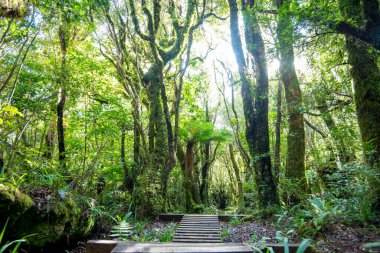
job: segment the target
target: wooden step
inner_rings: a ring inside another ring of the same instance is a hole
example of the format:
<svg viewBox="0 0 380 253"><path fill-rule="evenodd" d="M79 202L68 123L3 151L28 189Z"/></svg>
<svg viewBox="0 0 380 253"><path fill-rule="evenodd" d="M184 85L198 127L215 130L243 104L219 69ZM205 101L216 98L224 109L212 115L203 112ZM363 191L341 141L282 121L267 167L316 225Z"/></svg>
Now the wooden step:
<svg viewBox="0 0 380 253"><path fill-rule="evenodd" d="M217 216L206 216L188 215L184 215L177 229L172 241L174 243L221 243L220 230L220 226L219 221Z"/></svg>
<svg viewBox="0 0 380 253"><path fill-rule="evenodd" d="M221 240L217 239L191 239L182 238L178 239L173 239L172 242L175 243L221 243Z"/></svg>
<svg viewBox="0 0 380 253"><path fill-rule="evenodd" d="M218 231L176 231L176 234L187 234L202 235L211 235L215 234L219 235L221 233Z"/></svg>

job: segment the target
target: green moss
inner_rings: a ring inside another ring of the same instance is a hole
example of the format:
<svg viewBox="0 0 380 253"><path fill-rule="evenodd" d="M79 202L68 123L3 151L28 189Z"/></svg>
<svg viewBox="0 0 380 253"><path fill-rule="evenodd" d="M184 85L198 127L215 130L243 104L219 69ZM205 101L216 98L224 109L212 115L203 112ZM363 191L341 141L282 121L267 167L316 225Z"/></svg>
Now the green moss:
<svg viewBox="0 0 380 253"><path fill-rule="evenodd" d="M6 184L0 184L0 222L5 224L5 219L10 216L14 217L18 217L34 206L32 199L27 195L19 191L15 186Z"/></svg>

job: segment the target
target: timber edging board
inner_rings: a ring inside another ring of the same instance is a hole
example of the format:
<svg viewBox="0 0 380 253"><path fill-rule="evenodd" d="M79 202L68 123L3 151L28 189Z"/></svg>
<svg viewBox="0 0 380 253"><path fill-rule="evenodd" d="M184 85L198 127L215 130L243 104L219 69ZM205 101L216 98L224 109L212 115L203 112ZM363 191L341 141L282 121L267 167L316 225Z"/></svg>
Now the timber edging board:
<svg viewBox="0 0 380 253"><path fill-rule="evenodd" d="M185 214L159 214L159 220L164 221L169 221L180 222L182 219L184 215ZM221 215L217 215L219 219L219 221L228 221L232 218L234 217L243 218L247 216L245 215L225 215L219 214ZM208 216L206 215L199 215L202 216ZM211 216L216 216L214 215L208 215ZM198 214L194 214L194 216L196 215Z"/></svg>
<svg viewBox="0 0 380 253"><path fill-rule="evenodd" d="M219 252L224 253L228 252L235 253L239 252L244 253L249 253L254 251L248 245L240 243L153 243L149 243L127 242L111 240L89 240L86 245L86 253L127 253L132 252L136 253L149 252L170 252L185 253L183 252L191 253L196 252L200 253L213 252ZM277 253L284 253L284 246L280 244L271 244L269 243L265 245L272 248ZM289 244L289 253L295 253L299 245L300 244ZM314 251L309 246L304 253L310 253ZM183 249L187 251L177 251Z"/></svg>
<svg viewBox="0 0 380 253"><path fill-rule="evenodd" d="M109 240L88 240L86 244L86 253L111 253L111 252L120 242L121 241Z"/></svg>
<svg viewBox="0 0 380 253"><path fill-rule="evenodd" d="M120 243L113 249L111 253L145 253L149 252L156 253L160 252L161 253L208 253L212 252L227 253L251 253L252 249L248 246L243 244L231 243L161 243L163 244L155 243L140 243L136 244Z"/></svg>

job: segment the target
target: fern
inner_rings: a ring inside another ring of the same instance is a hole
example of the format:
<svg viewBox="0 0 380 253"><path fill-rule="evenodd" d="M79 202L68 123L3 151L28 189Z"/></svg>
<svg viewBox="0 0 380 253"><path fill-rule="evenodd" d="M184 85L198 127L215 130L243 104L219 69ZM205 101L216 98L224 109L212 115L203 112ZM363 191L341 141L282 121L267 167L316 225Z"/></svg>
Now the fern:
<svg viewBox="0 0 380 253"><path fill-rule="evenodd" d="M116 237L121 240L127 240L127 239L132 233L132 228L133 228L127 221L123 220L121 220L118 224L113 226L111 232L110 236L112 237Z"/></svg>

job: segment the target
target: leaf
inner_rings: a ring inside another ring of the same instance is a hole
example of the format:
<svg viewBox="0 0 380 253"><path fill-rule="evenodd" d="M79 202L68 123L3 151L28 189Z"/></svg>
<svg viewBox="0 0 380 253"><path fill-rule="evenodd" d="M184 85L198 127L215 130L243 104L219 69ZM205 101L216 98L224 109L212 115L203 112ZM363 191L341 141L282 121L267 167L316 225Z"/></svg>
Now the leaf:
<svg viewBox="0 0 380 253"><path fill-rule="evenodd" d="M296 253L301 253L305 252L306 249L310 246L312 242L311 239L304 239L301 243L297 249Z"/></svg>
<svg viewBox="0 0 380 253"><path fill-rule="evenodd" d="M18 239L20 240L15 240L11 242L6 244L2 247L0 249L0 253L4 253L6 249L13 245L14 244L16 244L16 246L13 250L12 253L17 251L14 250L17 250L21 243L26 242L26 240L24 239Z"/></svg>
<svg viewBox="0 0 380 253"><path fill-rule="evenodd" d="M364 244L364 247L367 248L371 248L380 247L380 241L376 241L378 242L372 242Z"/></svg>
<svg viewBox="0 0 380 253"><path fill-rule="evenodd" d="M0 235L0 244L2 240L7 226L9 219L8 217L4 226Z"/></svg>
<svg viewBox="0 0 380 253"><path fill-rule="evenodd" d="M11 114L12 115L17 115L23 117L24 115L20 112L19 112L18 108L17 108L13 106L8 105L4 107L1 111L2 112L7 112Z"/></svg>

